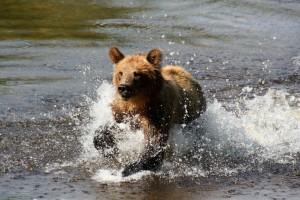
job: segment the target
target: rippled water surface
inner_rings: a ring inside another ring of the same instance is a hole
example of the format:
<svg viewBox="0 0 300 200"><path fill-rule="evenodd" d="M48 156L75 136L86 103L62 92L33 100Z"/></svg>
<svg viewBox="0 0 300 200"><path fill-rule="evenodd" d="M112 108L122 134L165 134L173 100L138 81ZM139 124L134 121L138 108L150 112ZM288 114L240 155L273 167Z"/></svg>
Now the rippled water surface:
<svg viewBox="0 0 300 200"><path fill-rule="evenodd" d="M0 193L0 199L222 199L226 198L241 199L267 199L276 198L297 199L300 194L300 51L300 2L294 0L163 1L44 1L2 0L0 4ZM146 53L154 47L164 50L164 64L180 65L190 72L202 86L209 102L207 111L202 118L183 128L179 126L174 127L169 143L170 150L161 170L157 173L143 172L124 179L119 175L127 160L133 159L143 148L143 136L141 132L133 133L129 130L117 137L124 138L118 143L121 153L114 159L106 158L94 149L92 142L94 131L101 125L112 121L108 104L114 94L111 82L113 68L108 58L108 49L112 46L118 46L125 55L139 51Z"/></svg>

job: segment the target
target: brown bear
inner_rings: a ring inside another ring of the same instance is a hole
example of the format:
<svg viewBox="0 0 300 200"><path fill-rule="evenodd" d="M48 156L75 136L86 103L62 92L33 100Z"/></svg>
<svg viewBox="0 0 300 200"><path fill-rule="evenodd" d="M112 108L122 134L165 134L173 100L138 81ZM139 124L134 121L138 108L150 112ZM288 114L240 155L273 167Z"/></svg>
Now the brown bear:
<svg viewBox="0 0 300 200"><path fill-rule="evenodd" d="M162 53L159 49L153 49L147 55L139 53L125 56L116 47L112 47L109 52L109 57L114 65L113 84L115 88L115 95L111 106L115 119L119 123L134 116L138 116L138 120L132 120L131 124L133 128L140 128L144 131L145 145L145 151L141 157L135 162L125 167L122 173L123 176L127 176L142 170L150 170L155 171L161 166L163 159L166 145L171 127L175 124L186 124L199 117L206 109L206 100L203 92L200 86L194 78L186 71L180 67L176 66L169 66L161 67ZM98 140L100 138L94 137L94 144L97 149L102 148L103 142ZM107 136L107 130L104 137L109 139L109 145L115 145L111 136Z"/></svg>

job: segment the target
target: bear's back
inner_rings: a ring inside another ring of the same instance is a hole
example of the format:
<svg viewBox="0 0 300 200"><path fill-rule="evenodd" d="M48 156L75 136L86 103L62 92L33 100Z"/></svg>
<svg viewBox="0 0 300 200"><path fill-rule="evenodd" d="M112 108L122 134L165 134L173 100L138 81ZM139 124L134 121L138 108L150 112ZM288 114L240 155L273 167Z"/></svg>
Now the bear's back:
<svg viewBox="0 0 300 200"><path fill-rule="evenodd" d="M175 115L173 119L173 123L187 123L195 119L201 115L206 109L206 101L201 87L193 77L186 71L182 68L177 66L166 66L161 69L162 76L168 83L173 85L173 89L178 91L176 93L182 97L176 98L175 99L181 99L181 101L175 102L174 109L174 113ZM175 100L174 97L167 97L171 100Z"/></svg>

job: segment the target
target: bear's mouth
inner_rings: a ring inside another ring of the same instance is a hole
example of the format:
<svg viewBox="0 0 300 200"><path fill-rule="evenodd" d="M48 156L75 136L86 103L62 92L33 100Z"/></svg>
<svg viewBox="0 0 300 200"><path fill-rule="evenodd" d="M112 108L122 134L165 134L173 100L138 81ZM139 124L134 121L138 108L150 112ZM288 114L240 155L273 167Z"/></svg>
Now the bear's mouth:
<svg viewBox="0 0 300 200"><path fill-rule="evenodd" d="M131 97L131 95L129 94L120 94L121 98L126 101L130 99Z"/></svg>

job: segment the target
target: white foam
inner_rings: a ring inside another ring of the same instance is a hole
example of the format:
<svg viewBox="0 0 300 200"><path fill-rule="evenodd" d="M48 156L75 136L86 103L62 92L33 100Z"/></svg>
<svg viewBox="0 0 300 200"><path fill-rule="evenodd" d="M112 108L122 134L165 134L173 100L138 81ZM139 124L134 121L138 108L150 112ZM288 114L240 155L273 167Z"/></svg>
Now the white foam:
<svg viewBox="0 0 300 200"><path fill-rule="evenodd" d="M244 149L245 153L251 154L258 149L264 149L262 157L279 161L284 154L295 153L300 151L300 106L290 106L291 101L300 101L295 97L283 91L270 89L264 96L256 96L253 100L245 99L237 99L236 108L234 112L225 110L222 106L221 103L216 100L211 104L208 105L208 109L205 115L205 128L209 138L216 141L214 145L224 148L235 148L240 146L239 151ZM252 90L246 89L243 92Z"/></svg>
<svg viewBox="0 0 300 200"><path fill-rule="evenodd" d="M300 100L283 91L274 90L270 90L263 96L258 96L252 100L245 102L246 110L241 116L242 123L247 136L254 141L269 149L268 150L265 155L271 158L275 158L283 154L300 152L300 107L290 106L291 102Z"/></svg>
<svg viewBox="0 0 300 200"><path fill-rule="evenodd" d="M151 174L151 172L147 171L141 171L139 172L126 177L122 177L122 170L108 169L99 169L94 175L92 178L94 180L98 182L105 183L113 183L126 182L130 182L142 179L142 178Z"/></svg>
<svg viewBox="0 0 300 200"><path fill-rule="evenodd" d="M90 166L88 167L94 168L93 165L96 166L104 162L106 166L108 161L109 162L121 163L121 165L125 165L125 164L133 161L140 155L144 148L144 137L143 132L139 130L135 131L131 130L129 124L123 123L117 124L114 119L111 109L110 104L112 102L114 94L114 89L112 85L105 81L104 81L97 90L97 98L95 101L89 100L90 104L89 113L90 119L89 123L82 127L82 135L80 139L82 146L82 152L78 162L83 163ZM118 150L119 148L119 154L111 161L103 156L100 151L95 148L93 143L93 139L96 133L95 132L98 128L107 125L113 125L113 124L117 125L122 131L115 134Z"/></svg>
<svg viewBox="0 0 300 200"><path fill-rule="evenodd" d="M299 105L300 99L281 90L276 90L270 89L264 96L256 96L252 99L244 98L239 98L234 100L234 104L227 105L218 101L215 99L208 104L207 111L203 114L202 118L187 126L175 126L172 131L169 141L174 153L174 157L179 157L179 164L185 167L181 172L185 174L206 174L200 166L189 166L182 162L180 157L190 150L198 151L194 154L199 156L201 160L203 152L209 152L212 159L216 159L215 166L222 168L222 166L218 166L218 161L227 162L227 157L246 158L251 155L257 155L256 159L260 160L271 159L277 162L286 162L289 154L300 152L300 109ZM81 159L87 161L91 164L96 164L100 167L94 175L93 179L100 182L119 182L132 180L121 177L120 164L123 167L136 158L142 152L144 147L142 131L132 131L128 124L118 124L123 131L115 136L121 138L117 143L120 153L116 159L118 163L111 168L107 169L107 165L102 163L106 163L107 158L101 157L100 153L95 149L92 142L97 128L108 123L115 123L113 117L109 104L113 98L113 86L105 81L97 91L98 99L91 103L90 110L91 122L83 129L82 143L83 149ZM163 169L170 170L176 164L166 161ZM252 91L252 87L244 87L241 92L244 95ZM145 172L141 172L140 176L131 176L136 180L141 178ZM225 107L235 108L229 112ZM235 169L225 169L230 172ZM194 150L195 144L198 149Z"/></svg>
<svg viewBox="0 0 300 200"><path fill-rule="evenodd" d="M113 92L114 90L112 85L105 81L100 85L100 86L97 91L97 97L96 101L87 100L92 103L91 104L90 109L90 115L91 119L88 125L84 126L82 129L83 135L82 133L81 142L83 147L82 150L82 154L81 159L88 160L97 157L99 157L99 153L94 147L93 143L93 139L95 135L95 132L99 126L105 125L108 122L114 122L113 115L109 105L113 98L114 93Z"/></svg>

